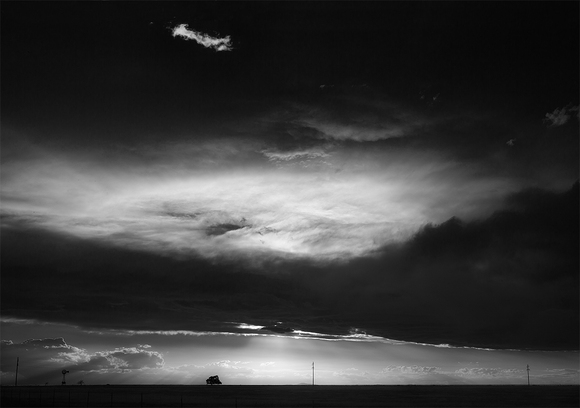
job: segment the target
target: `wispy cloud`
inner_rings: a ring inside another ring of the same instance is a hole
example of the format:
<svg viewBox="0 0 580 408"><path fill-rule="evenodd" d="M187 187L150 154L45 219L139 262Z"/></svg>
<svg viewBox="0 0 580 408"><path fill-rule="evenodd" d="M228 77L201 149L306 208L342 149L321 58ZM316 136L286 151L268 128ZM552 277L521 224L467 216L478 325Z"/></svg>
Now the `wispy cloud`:
<svg viewBox="0 0 580 408"><path fill-rule="evenodd" d="M425 124L425 119L412 110L393 103L376 100L370 100L352 97L344 97L333 100L334 104L324 108L303 106L296 109L296 115L292 122L296 126L305 130L311 136L321 139L332 141L346 141L371 142L393 138L408 136Z"/></svg>
<svg viewBox="0 0 580 408"><path fill-rule="evenodd" d="M374 141L404 136L409 128L405 125L393 123L388 124L356 123L347 124L334 122L329 120L325 121L318 119L305 119L304 124L320 131L325 139L342 141L351 140L362 142Z"/></svg>
<svg viewBox="0 0 580 408"><path fill-rule="evenodd" d="M4 224L27 224L113 245L184 257L258 259L257 254L273 257L324 259L345 259L371 252L386 244L407 238L421 225L431 221L440 222L453 215L461 216L475 208L473 202L490 200L489 189L503 192L511 188L502 180L472 180L464 184L464 176L448 174L436 187L432 181L438 173L453 165L438 156L376 150L350 151L334 149L330 155L326 146L308 145L302 149L286 149L271 147L258 154L238 148L226 154L218 142L215 147L208 142L202 150L180 144L179 152L169 148L160 156L147 154L137 161L134 155L102 166L99 159L80 160L61 153L47 153L33 159L3 164L4 183L2 187ZM271 168L279 163L302 162L307 160L326 162L322 171L301 165L295 168ZM239 156L249 157L248 162L240 162ZM252 152L260 151L249 143Z"/></svg>
<svg viewBox="0 0 580 408"><path fill-rule="evenodd" d="M520 369L516 369L510 368L511 369L487 367L489 368L481 367L468 367L466 368L462 368L455 371L455 374L462 376L473 377L522 377L525 370Z"/></svg>
<svg viewBox="0 0 580 408"><path fill-rule="evenodd" d="M317 146L318 147L307 148L288 151L281 151L274 149L265 149L260 152L267 157L269 161L289 161L297 159L309 159L320 158L329 156L329 152L328 154L323 147Z"/></svg>
<svg viewBox="0 0 580 408"><path fill-rule="evenodd" d="M172 29L173 37L179 36L187 40L193 40L207 48L215 49L213 50L218 51L232 51L232 46L230 36L228 36L221 38L213 37L209 35L193 30L189 29L187 24L180 24Z"/></svg>
<svg viewBox="0 0 580 408"><path fill-rule="evenodd" d="M332 376L337 377L342 377L346 378L359 380L364 379L370 377L370 373L368 371L364 371L353 367L352 368L348 368L343 370L332 372Z"/></svg>
<svg viewBox="0 0 580 408"><path fill-rule="evenodd" d="M394 372L408 374L430 374L438 372L442 368L438 367L418 366L417 365L409 366L400 366L390 365L385 367L382 372L386 373L390 373Z"/></svg>
<svg viewBox="0 0 580 408"><path fill-rule="evenodd" d="M554 127L561 126L567 123L572 116L574 112L576 112L576 116L580 118L579 113L579 106L575 106L570 103L566 106L562 108L556 108L551 114L550 112L546 113L544 121L549 127Z"/></svg>

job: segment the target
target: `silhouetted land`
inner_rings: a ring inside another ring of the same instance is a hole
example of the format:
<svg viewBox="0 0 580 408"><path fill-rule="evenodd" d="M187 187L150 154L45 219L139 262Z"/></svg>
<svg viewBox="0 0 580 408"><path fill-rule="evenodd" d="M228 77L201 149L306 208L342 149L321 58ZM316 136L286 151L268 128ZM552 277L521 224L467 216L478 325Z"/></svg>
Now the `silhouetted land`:
<svg viewBox="0 0 580 408"><path fill-rule="evenodd" d="M197 386L132 385L100 386L2 386L1 407L23 406L44 407L154 407L280 407L578 407L580 403L580 390L578 386L371 386Z"/></svg>

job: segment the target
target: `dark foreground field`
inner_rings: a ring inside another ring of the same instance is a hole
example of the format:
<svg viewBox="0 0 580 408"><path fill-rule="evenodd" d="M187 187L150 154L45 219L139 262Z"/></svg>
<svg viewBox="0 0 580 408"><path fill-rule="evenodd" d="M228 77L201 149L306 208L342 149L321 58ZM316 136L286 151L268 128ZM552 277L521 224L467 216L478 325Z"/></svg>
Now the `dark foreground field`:
<svg viewBox="0 0 580 408"><path fill-rule="evenodd" d="M45 407L203 407L474 407L580 407L579 386L306 386L170 386L136 385L132 386L36 386L2 387L1 407L24 406Z"/></svg>

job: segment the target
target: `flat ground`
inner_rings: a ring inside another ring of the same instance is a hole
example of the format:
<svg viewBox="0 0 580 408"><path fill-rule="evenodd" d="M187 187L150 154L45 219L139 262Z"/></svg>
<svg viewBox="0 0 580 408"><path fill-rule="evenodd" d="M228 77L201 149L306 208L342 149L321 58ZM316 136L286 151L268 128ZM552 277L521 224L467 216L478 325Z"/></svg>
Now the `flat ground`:
<svg viewBox="0 0 580 408"><path fill-rule="evenodd" d="M580 388L576 386L369 386L179 386L133 385L114 385L110 386L2 386L1 407L22 406L45 407L181 407L370 407L580 407Z"/></svg>

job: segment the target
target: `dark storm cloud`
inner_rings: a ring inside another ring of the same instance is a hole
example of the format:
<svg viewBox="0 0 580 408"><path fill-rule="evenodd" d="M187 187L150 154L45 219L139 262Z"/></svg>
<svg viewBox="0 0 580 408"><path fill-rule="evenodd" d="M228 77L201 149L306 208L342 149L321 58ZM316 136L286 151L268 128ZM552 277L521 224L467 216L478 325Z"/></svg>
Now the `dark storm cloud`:
<svg viewBox="0 0 580 408"><path fill-rule="evenodd" d="M130 3L10 3L3 5L2 222L2 314L125 330L222 330L231 321L264 326L276 321L314 332L350 333L353 327L394 339L457 344L577 348L578 270L577 197L537 190L520 193L501 206L504 197L529 185L561 191L578 178L578 121L569 119L577 107L569 105L546 115L547 130L540 118L563 101L576 100L578 65L569 50L577 50L577 3L525 5L531 16L513 28L522 11L517 3L469 6L386 3L293 5L252 4L250 12L231 13L236 53L195 53L196 46L154 30L148 23L159 11L155 2L135 9ZM181 26L181 33L216 50L230 45L224 38L210 38ZM184 3L162 7L183 9L197 18L198 6L218 15L223 3ZM495 36L482 36L492 20ZM22 32L23 23L33 24L38 31ZM543 54L552 56L548 62L537 60Z"/></svg>
<svg viewBox="0 0 580 408"><path fill-rule="evenodd" d="M508 209L497 212L489 218L481 221L463 222L455 218L436 226L427 226L401 247L385 248L375 261L363 260L351 263L347 268L358 271L356 283L347 271L334 275L333 286L343 279L336 291L343 291L342 311L363 317L365 309L368 325L382 326L380 333L384 336L398 338L396 332L411 321L421 330L410 330L418 340L451 338L464 344L486 344L493 347L519 344L524 347L577 348L578 292L578 183L570 191L560 194L538 191L527 191L513 196L508 202Z"/></svg>
<svg viewBox="0 0 580 408"><path fill-rule="evenodd" d="M232 331L231 320L264 327L278 321L293 329L321 333L351 334L358 329L387 338L424 343L519 348L576 349L578 342L577 324L578 316L578 183L565 194L531 189L511 196L500 211L485 219L466 222L455 218L438 225L427 225L407 242L386 246L370 257L318 266L309 262L267 261L258 269L250 269L239 264L214 264L200 260L178 261L153 255L68 240L53 234L2 232L3 268L2 306L4 315L127 330L197 330ZM148 322L139 318L147 312ZM35 255L24 257L23 251Z"/></svg>

